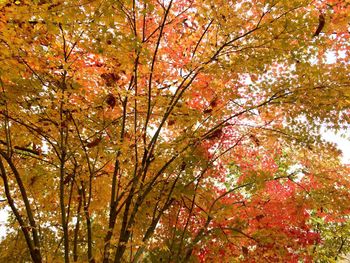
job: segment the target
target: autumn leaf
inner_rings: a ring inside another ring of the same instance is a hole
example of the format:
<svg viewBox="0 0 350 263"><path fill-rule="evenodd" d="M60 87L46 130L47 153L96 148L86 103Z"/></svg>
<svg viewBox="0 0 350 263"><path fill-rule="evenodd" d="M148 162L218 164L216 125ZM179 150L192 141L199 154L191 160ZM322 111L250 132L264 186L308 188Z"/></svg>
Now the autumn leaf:
<svg viewBox="0 0 350 263"><path fill-rule="evenodd" d="M348 26L350 6L345 0L235 1L208 0L146 1L34 1L0 1L0 212L6 211L6 234L0 239L0 262L158 262L162 260L168 262L332 262L350 253L348 238L350 231L349 211L350 203L349 166L341 162L341 154L335 145L326 142L321 135L325 127L346 133L350 123L349 62L349 37Z"/></svg>

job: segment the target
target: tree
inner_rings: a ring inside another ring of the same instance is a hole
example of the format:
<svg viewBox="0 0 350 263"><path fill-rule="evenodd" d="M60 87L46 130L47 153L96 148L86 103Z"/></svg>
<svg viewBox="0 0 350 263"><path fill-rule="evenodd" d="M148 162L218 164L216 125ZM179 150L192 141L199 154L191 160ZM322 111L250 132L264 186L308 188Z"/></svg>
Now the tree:
<svg viewBox="0 0 350 263"><path fill-rule="evenodd" d="M143 1L34 1L0 1L1 85L0 110L0 172L6 205L12 212L9 221L9 232L1 243L1 260L8 262L119 262L260 261L331 260L348 251L349 181L349 168L339 162L340 153L334 146L322 140L319 132L323 124L340 131L349 125L349 87L348 2L339 0L247 1L195 0ZM333 237L340 237L340 244L328 242Z"/></svg>

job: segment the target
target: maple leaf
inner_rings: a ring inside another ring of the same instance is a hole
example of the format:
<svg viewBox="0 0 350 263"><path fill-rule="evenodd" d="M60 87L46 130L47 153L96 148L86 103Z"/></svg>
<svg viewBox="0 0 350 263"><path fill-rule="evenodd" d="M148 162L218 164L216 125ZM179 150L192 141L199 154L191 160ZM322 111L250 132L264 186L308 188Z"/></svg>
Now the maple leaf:
<svg viewBox="0 0 350 263"><path fill-rule="evenodd" d="M161 260L169 262L296 262L331 261L350 251L349 237L349 167L340 162L340 154L336 147L322 140L320 131L324 124L339 130L349 127L349 67L348 22L350 6L343 0L239 1L200 0L140 1L69 1L60 2L20 0L0 2L0 155L1 198L0 208L11 212L6 223L9 230L0 243L0 262L157 262Z"/></svg>

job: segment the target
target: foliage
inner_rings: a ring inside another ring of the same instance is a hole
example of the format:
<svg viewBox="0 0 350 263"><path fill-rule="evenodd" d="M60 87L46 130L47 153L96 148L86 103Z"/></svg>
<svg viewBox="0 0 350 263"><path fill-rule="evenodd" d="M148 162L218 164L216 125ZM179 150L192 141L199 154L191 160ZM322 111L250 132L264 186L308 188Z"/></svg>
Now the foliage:
<svg viewBox="0 0 350 263"><path fill-rule="evenodd" d="M9 231L1 243L0 261L9 262L118 262L304 262L335 260L350 249L346 238L349 234L349 167L340 163L340 153L334 146L322 140L319 129L325 124L336 130L347 129L350 120L349 57L348 26L350 6L347 0L262 0L240 1L208 0L94 0L90 1L2 0L0 4L0 85L0 172L5 206L10 207Z"/></svg>

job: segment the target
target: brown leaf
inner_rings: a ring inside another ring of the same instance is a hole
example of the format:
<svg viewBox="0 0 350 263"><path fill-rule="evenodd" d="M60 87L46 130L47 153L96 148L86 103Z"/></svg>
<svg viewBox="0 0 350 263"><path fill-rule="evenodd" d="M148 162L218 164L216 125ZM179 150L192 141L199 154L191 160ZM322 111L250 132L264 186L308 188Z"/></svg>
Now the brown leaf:
<svg viewBox="0 0 350 263"><path fill-rule="evenodd" d="M73 174L68 174L70 175L66 176L66 178L65 178L63 183L66 184L70 182L73 176Z"/></svg>
<svg viewBox="0 0 350 263"><path fill-rule="evenodd" d="M257 221L260 221L263 217L264 219L264 215L260 214L261 215L258 215L255 217Z"/></svg>
<svg viewBox="0 0 350 263"><path fill-rule="evenodd" d="M217 98L216 98L212 100L209 105L211 106L209 107L215 108L217 105Z"/></svg>
<svg viewBox="0 0 350 263"><path fill-rule="evenodd" d="M251 134L250 137L252 139L256 146L260 146L260 141L255 135Z"/></svg>
<svg viewBox="0 0 350 263"><path fill-rule="evenodd" d="M169 127L170 126L175 124L175 120L169 120L168 123Z"/></svg>
<svg viewBox="0 0 350 263"><path fill-rule="evenodd" d="M88 145L85 145L89 148L95 147L96 146L101 142L101 138L96 138L96 139L86 144Z"/></svg>
<svg viewBox="0 0 350 263"><path fill-rule="evenodd" d="M212 140L217 139L221 137L223 132L222 133L222 129L217 129L208 136L207 135L207 139Z"/></svg>
<svg viewBox="0 0 350 263"><path fill-rule="evenodd" d="M248 252L249 252L248 248L244 246L242 246L242 252L245 257L248 256Z"/></svg>
<svg viewBox="0 0 350 263"><path fill-rule="evenodd" d="M325 18L323 14L321 13L320 12L319 19L319 24L313 36L314 37L318 36L321 32L325 25Z"/></svg>
<svg viewBox="0 0 350 263"><path fill-rule="evenodd" d="M203 111L204 114L208 114L212 112L213 109L212 108L208 108Z"/></svg>
<svg viewBox="0 0 350 263"><path fill-rule="evenodd" d="M33 176L30 180L30 181L29 185L32 186L34 185L38 178L37 176Z"/></svg>
<svg viewBox="0 0 350 263"><path fill-rule="evenodd" d="M101 73L101 78L105 80L107 86L111 86L120 79L120 76L118 74L112 73L103 73L102 75Z"/></svg>
<svg viewBox="0 0 350 263"><path fill-rule="evenodd" d="M107 104L113 109L115 107L116 103L116 99L113 94L108 94L105 101L106 101Z"/></svg>

